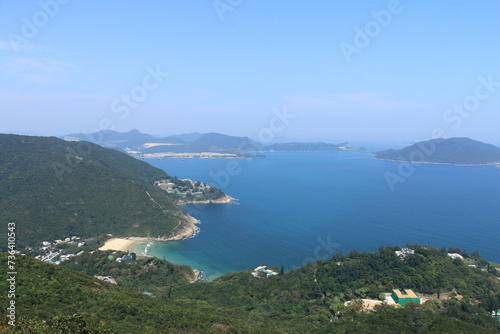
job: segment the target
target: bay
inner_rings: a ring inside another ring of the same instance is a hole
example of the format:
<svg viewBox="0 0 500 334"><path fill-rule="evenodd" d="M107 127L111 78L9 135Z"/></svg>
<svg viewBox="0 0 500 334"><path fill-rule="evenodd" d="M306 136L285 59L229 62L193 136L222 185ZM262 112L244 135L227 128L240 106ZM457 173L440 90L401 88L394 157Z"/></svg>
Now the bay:
<svg viewBox="0 0 500 334"><path fill-rule="evenodd" d="M177 264L184 264L203 271L205 279L212 279L228 272L248 269L262 264L284 266L286 271L321 258L329 258L337 252L364 251L376 251L380 246L415 244L430 245L436 247L458 247L470 251L479 250L484 258L500 263L499 241L500 237L500 169L493 166L463 166L424 164L413 164L414 171L403 169L402 163L378 160L366 153L335 152L279 153L266 153L267 159L147 159L147 163L165 170L169 175L201 181L220 187L223 191L239 200L240 205L228 204L188 205L185 210L200 221L200 231L195 237L177 242L152 242L140 246L137 251L162 258ZM402 177L392 190L386 179L389 175Z"/></svg>

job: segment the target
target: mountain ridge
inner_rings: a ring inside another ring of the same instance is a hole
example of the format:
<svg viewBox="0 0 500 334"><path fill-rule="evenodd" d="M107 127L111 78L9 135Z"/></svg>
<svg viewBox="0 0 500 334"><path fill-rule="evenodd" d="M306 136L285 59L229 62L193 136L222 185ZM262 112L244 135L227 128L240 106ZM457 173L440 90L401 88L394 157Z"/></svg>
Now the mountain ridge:
<svg viewBox="0 0 500 334"><path fill-rule="evenodd" d="M493 145L481 142L465 137L457 137L453 138L445 139L440 138L419 142L399 150L387 150L375 153L375 158L383 160L388 160L404 162L423 163L451 164L460 165L491 165L500 164L500 148Z"/></svg>
<svg viewBox="0 0 500 334"><path fill-rule="evenodd" d="M157 157L168 156L177 157L181 153L214 153L228 157L234 157L255 158L264 156L255 153L272 151L283 152L336 152L340 151L359 152L365 152L367 149L353 147L347 142L339 144L333 144L321 142L305 142L277 143L265 145L248 137L234 136L212 132L208 133L195 133L176 135L160 138L145 134L137 130L122 133L110 130L106 130L90 134L73 134L61 137L67 140L89 140L106 147L116 149L137 157Z"/></svg>

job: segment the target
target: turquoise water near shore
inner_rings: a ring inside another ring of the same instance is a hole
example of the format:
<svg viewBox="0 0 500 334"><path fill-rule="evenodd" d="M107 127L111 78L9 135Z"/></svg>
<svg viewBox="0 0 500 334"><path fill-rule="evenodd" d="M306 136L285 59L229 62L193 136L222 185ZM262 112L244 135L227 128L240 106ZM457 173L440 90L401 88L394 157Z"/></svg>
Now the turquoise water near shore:
<svg viewBox="0 0 500 334"><path fill-rule="evenodd" d="M240 200L240 205L225 204L193 205L185 206L186 211L201 221L200 232L195 237L177 242L152 242L147 244L147 254L166 259L174 263L187 265L204 271L204 278L212 279L228 272L248 269L262 264L284 266L287 271L319 258L328 258L339 250L345 254L354 249L361 251L375 251L381 246L411 243L429 245L436 247L459 247L470 252L478 249L487 260L500 262L500 169L493 166L459 166L426 164L414 165L415 171L391 191L384 176L387 171L397 173L401 163L377 160L369 154L341 152L335 153L266 153L267 158L250 160L200 159L146 159L148 163L180 178L190 178L221 187L228 194ZM145 243L137 251L144 252Z"/></svg>

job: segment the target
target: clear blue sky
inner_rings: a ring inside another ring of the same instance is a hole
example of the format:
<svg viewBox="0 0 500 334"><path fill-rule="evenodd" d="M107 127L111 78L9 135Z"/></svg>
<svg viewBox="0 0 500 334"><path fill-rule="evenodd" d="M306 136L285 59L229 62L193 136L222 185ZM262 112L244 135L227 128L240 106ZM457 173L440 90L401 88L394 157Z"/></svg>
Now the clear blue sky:
<svg viewBox="0 0 500 334"><path fill-rule="evenodd" d="M456 0L444 1L396 1L210 0L154 1L0 0L0 133L59 135L109 128L119 131L134 129L157 135L193 132L214 132L257 137L267 129L273 129L273 136L316 140L347 141L368 146L372 143L404 143L431 138L437 128L447 137L464 136L500 145L500 19L500 0L471 1ZM294 115L285 126L274 120L276 110ZM466 104L467 111L449 110L455 104ZM161 72L155 79L148 73L157 69ZM373 13L380 13L377 21Z"/></svg>

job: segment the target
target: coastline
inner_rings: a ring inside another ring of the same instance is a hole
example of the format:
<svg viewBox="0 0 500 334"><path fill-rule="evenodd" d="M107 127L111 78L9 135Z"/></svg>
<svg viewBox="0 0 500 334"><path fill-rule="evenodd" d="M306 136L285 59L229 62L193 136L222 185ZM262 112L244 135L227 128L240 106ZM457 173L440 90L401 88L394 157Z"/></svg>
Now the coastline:
<svg viewBox="0 0 500 334"><path fill-rule="evenodd" d="M196 204L239 204L237 199L232 197L228 195L224 195L223 197L213 200L192 201L180 200L175 203L179 205Z"/></svg>
<svg viewBox="0 0 500 334"><path fill-rule="evenodd" d="M187 223L182 229L176 232L174 236L168 237L160 237L156 238L150 237L133 237L111 238L105 241L104 245L97 249L103 251L108 250L112 250L126 252L131 251L142 242L151 241L177 241L193 237L195 235L199 232L199 227L195 225L200 224L200 221L193 217L187 214L186 214L181 217L186 219Z"/></svg>
<svg viewBox="0 0 500 334"><path fill-rule="evenodd" d="M112 250L126 252L133 250L138 244L149 239L141 237L130 237L128 238L113 238L106 240L104 245L97 249L101 251Z"/></svg>
<svg viewBox="0 0 500 334"><path fill-rule="evenodd" d="M195 269L192 268L193 273L193 277L188 279L189 282L192 283L196 282L200 280L202 275L202 271Z"/></svg>
<svg viewBox="0 0 500 334"><path fill-rule="evenodd" d="M495 163L475 164L461 164L451 163L437 162L417 161L400 160L392 159L379 158L375 156L373 157L378 160L397 162L405 162L413 164L431 164L442 165L463 166L494 166L499 167L500 163Z"/></svg>

